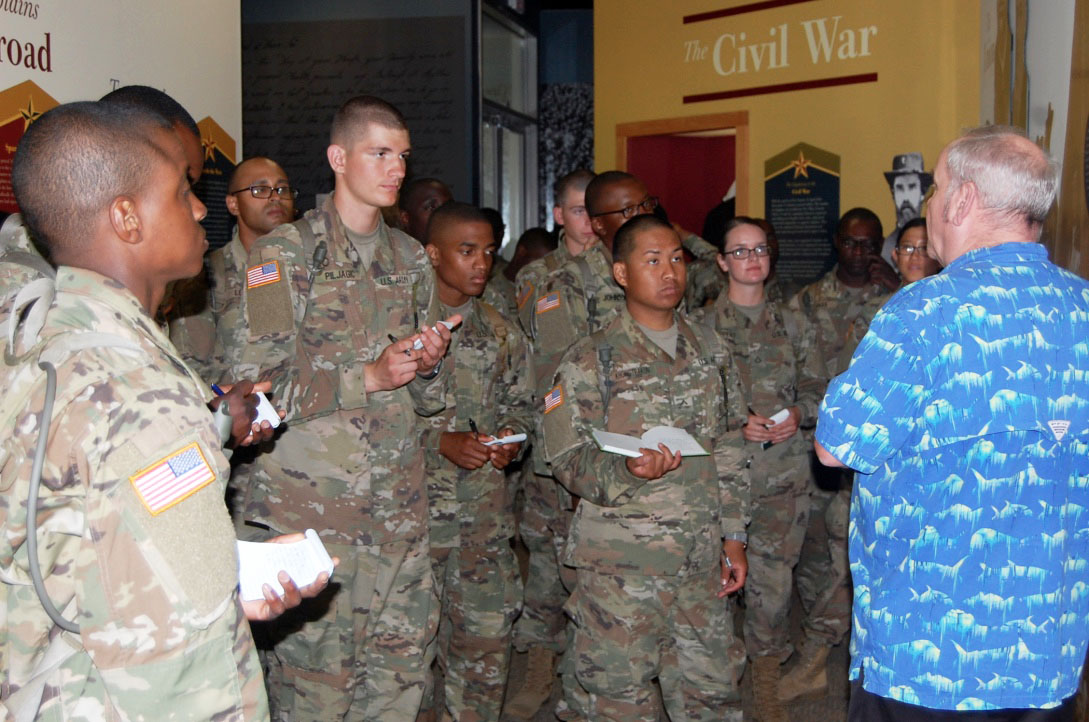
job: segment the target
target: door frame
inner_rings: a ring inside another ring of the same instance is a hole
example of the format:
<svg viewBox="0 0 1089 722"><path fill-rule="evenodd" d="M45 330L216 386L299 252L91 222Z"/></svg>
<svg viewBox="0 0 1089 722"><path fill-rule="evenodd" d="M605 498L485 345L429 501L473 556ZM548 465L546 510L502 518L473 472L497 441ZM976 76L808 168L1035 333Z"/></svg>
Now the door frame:
<svg viewBox="0 0 1089 722"><path fill-rule="evenodd" d="M616 161L618 170L627 171L627 143L630 138L644 136L678 134L714 130L731 129L735 130L735 161L736 211L738 215L749 215L749 127L748 110L734 112L669 118L616 124Z"/></svg>

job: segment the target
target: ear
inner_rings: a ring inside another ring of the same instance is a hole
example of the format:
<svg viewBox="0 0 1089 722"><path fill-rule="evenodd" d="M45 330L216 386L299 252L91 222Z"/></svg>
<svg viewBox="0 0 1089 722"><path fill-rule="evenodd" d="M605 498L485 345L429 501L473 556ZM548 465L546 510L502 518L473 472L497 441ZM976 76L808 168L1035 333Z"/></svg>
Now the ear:
<svg viewBox="0 0 1089 722"><path fill-rule="evenodd" d="M602 222L599 217L591 217L591 225L592 229L597 237L603 239L607 233Z"/></svg>
<svg viewBox="0 0 1089 722"><path fill-rule="evenodd" d="M439 265L439 253L437 247L432 244L427 244L424 248L433 268L437 268Z"/></svg>
<svg viewBox="0 0 1089 722"><path fill-rule="evenodd" d="M614 279L622 288L626 289L628 284L627 271L626 263L621 262L614 262L612 267Z"/></svg>
<svg viewBox="0 0 1089 722"><path fill-rule="evenodd" d="M559 206L554 206L552 210L553 219L556 226L563 226L563 221L561 209Z"/></svg>
<svg viewBox="0 0 1089 722"><path fill-rule="evenodd" d="M726 258L724 254L718 253L716 256L717 263L719 267L723 272L728 274L728 263Z"/></svg>
<svg viewBox="0 0 1089 722"><path fill-rule="evenodd" d="M235 194L227 194L225 197L225 204L229 214L236 217L239 215L238 202L237 198Z"/></svg>
<svg viewBox="0 0 1089 722"><path fill-rule="evenodd" d="M143 229L135 201L131 196L117 196L108 207L108 213L110 224L117 237L126 243L135 244L141 242Z"/></svg>
<svg viewBox="0 0 1089 722"><path fill-rule="evenodd" d="M401 229L406 229L408 226L409 216L406 210L399 210L397 211Z"/></svg>
<svg viewBox="0 0 1089 722"><path fill-rule="evenodd" d="M327 146L327 158L330 166L334 173L339 174L344 173L344 169L346 162L347 150L341 146L334 144Z"/></svg>
<svg viewBox="0 0 1089 722"><path fill-rule="evenodd" d="M951 222L955 225L962 225L979 201L978 190L972 181L966 181L955 190L951 197L947 207Z"/></svg>

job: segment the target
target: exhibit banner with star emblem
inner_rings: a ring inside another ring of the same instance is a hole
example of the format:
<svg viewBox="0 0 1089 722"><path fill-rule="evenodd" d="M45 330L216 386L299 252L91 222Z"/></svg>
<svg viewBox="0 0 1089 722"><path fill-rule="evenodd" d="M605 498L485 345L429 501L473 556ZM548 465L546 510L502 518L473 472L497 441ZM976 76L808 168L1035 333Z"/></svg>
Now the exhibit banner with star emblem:
<svg viewBox="0 0 1089 722"><path fill-rule="evenodd" d="M198 122L204 155L204 164L201 178L195 187L197 195L207 208L207 214L201 223L205 229L210 249L220 248L230 240L232 218L226 208L225 199L228 189L227 184L237 162L235 141L223 128L209 116Z"/></svg>
<svg viewBox="0 0 1089 722"><path fill-rule="evenodd" d="M43 113L58 105L56 100L36 85L33 81L28 80L0 92L0 211L7 213L16 213L18 209L12 189L11 176L13 158L19 141L27 128Z"/></svg>
<svg viewBox="0 0 1089 722"><path fill-rule="evenodd" d="M839 216L840 196L840 156L805 143L798 143L766 160L764 168L765 216L775 229L781 252L775 271L780 281L796 287L806 285L820 278L836 264L833 237Z"/></svg>

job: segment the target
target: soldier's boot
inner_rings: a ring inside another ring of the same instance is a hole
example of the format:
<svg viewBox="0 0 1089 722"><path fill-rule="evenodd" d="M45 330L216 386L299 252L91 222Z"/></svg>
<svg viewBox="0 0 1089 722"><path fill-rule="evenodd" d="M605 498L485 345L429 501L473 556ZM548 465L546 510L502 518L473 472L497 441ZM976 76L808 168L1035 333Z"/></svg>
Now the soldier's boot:
<svg viewBox="0 0 1089 722"><path fill-rule="evenodd" d="M807 637L798 653L798 660L794 667L781 679L779 686L779 699L784 702L803 696L824 695L827 691L827 675L826 664L831 648L824 640L812 639Z"/></svg>
<svg viewBox="0 0 1089 722"><path fill-rule="evenodd" d="M556 656L553 651L541 646L531 646L528 651L527 667L522 685L508 700L503 714L525 720L531 720L543 704L550 699L555 676L555 666Z"/></svg>
<svg viewBox="0 0 1089 722"><path fill-rule="evenodd" d="M786 722L786 716L784 708L779 698L780 668L780 663L777 656L760 656L753 660L752 668L753 672L752 683L756 715L759 722Z"/></svg>

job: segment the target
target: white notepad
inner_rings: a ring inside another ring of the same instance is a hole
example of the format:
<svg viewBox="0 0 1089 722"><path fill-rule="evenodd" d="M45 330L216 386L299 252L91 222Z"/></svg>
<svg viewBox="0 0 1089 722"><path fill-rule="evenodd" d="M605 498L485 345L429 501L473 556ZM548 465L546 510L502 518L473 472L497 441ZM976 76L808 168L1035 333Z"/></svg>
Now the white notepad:
<svg viewBox="0 0 1089 722"><path fill-rule="evenodd" d="M313 529L307 529L303 541L286 544L238 541L240 595L244 601L263 600L262 584L268 583L278 595L283 595L284 590L277 577L280 570L286 571L298 588L314 583L321 572L333 573L334 565L319 536Z"/></svg>
<svg viewBox="0 0 1089 722"><path fill-rule="evenodd" d="M601 450L634 458L641 457L640 447L657 450L659 442L674 452L680 451L681 456L700 456L710 454L684 429L666 426L656 426L645 432L641 438L594 429L592 433L594 439Z"/></svg>

